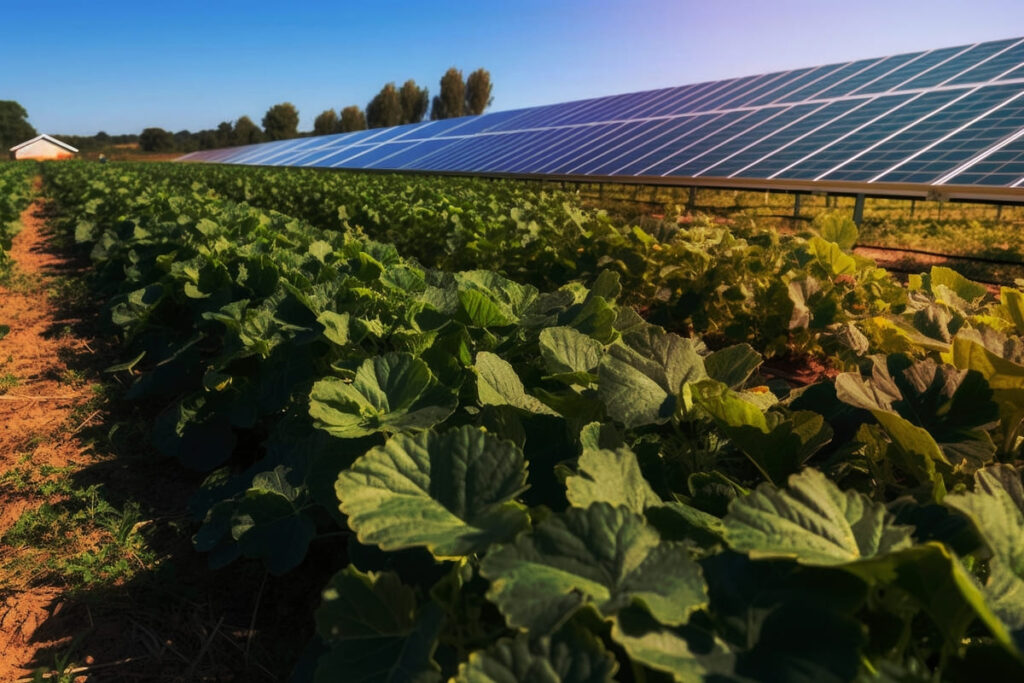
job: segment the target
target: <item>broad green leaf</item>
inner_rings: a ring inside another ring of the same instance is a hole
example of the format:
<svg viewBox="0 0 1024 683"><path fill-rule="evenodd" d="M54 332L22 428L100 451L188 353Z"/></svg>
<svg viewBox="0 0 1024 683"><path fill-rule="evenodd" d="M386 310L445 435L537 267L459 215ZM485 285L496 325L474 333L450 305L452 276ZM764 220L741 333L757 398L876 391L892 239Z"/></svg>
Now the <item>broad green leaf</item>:
<svg viewBox="0 0 1024 683"><path fill-rule="evenodd" d="M626 345L611 345L602 359L599 370L599 396L606 406L609 415L629 427L667 422L676 410L684 384L704 378L706 374L703 361L694 342L651 326L643 332L631 334L625 339Z"/></svg>
<svg viewBox="0 0 1024 683"><path fill-rule="evenodd" d="M280 575L298 566L305 557L309 544L317 534L313 520L296 508L291 500L281 493L254 488L245 493L231 517L231 534L241 552L247 557L263 559L271 573Z"/></svg>
<svg viewBox="0 0 1024 683"><path fill-rule="evenodd" d="M348 313L338 313L330 311L324 311L318 316L317 320L324 328L324 337L333 343L342 346L346 345L349 341L349 319L350 317Z"/></svg>
<svg viewBox="0 0 1024 683"><path fill-rule="evenodd" d="M979 283L971 281L950 268L942 266L932 266L929 277L932 292L936 294L939 286L947 287L959 297L965 301L970 302L986 296L988 292L985 286Z"/></svg>
<svg viewBox="0 0 1024 683"><path fill-rule="evenodd" d="M913 363L904 355L892 355L886 358L874 357L871 377L867 380L854 373L842 373L835 381L837 397L845 403L870 411L905 453L972 471L991 460L996 448L986 430L998 417L998 407L988 384L980 373L936 364L932 359Z"/></svg>
<svg viewBox="0 0 1024 683"><path fill-rule="evenodd" d="M1000 294L1000 307L1005 317L1011 321L1016 329L1018 335L1024 335L1024 291L1007 287L1002 287Z"/></svg>
<svg viewBox="0 0 1024 683"><path fill-rule="evenodd" d="M950 357L950 361L958 368L979 371L985 378L993 390L1011 390L1024 389L1024 366L1005 359L993 353L977 342L958 335L953 341Z"/></svg>
<svg viewBox="0 0 1024 683"><path fill-rule="evenodd" d="M809 251L819 259L823 264L827 266L831 275L851 275L856 273L857 269L856 260L848 254L844 253L839 244L814 235L807 242Z"/></svg>
<svg viewBox="0 0 1024 683"><path fill-rule="evenodd" d="M527 513L514 499L525 489L526 465L521 449L469 425L440 434L429 431L415 435L397 434L382 446L372 449L339 475L336 488L342 512L349 516L349 524L363 544L376 544L386 551L423 545L438 558L458 557L485 550L492 544L507 539L527 524Z"/></svg>
<svg viewBox="0 0 1024 683"><path fill-rule="evenodd" d="M765 483L747 496L734 500L724 521L726 542L734 549L756 558L789 558L808 566L831 566L852 563L906 548L912 544L912 528L893 524L884 506L855 491L844 492L817 470L807 469L802 474L790 476L787 490Z"/></svg>
<svg viewBox="0 0 1024 683"><path fill-rule="evenodd" d="M440 669L432 659L443 615L435 605L427 605L417 616L415 599L412 589L402 584L396 575L389 573L364 573L350 566L334 575L324 591L322 603L316 614L318 635L332 648L319 661L314 680L318 683L330 683L341 680L365 683L426 683L440 680Z"/></svg>
<svg viewBox="0 0 1024 683"><path fill-rule="evenodd" d="M460 665L454 683L611 683L618 664L606 650L600 640L581 627L574 628L570 623L553 636L534 639L522 633L513 638L502 638L485 649L471 653L467 661Z"/></svg>
<svg viewBox="0 0 1024 683"><path fill-rule="evenodd" d="M512 627L523 628L539 635L552 632L584 604L591 604L606 618L635 601L643 604L654 617L664 624L678 625L686 622L692 612L706 604L705 585L698 565L690 557L685 544L673 542L662 542L656 531L646 525L644 519L624 508L595 502L588 509L570 508L562 514L545 519L531 531L520 535L514 543L493 549L484 560L480 572L492 582L487 597L498 606Z"/></svg>
<svg viewBox="0 0 1024 683"><path fill-rule="evenodd" d="M690 644L677 629L665 626L653 620L641 610L634 608L627 608L614 617L611 634L613 640L622 646L633 660L651 668L669 673L677 683L698 683L704 680L705 669L690 648Z"/></svg>
<svg viewBox="0 0 1024 683"><path fill-rule="evenodd" d="M859 235L856 224L849 215L838 212L826 212L818 215L814 220L814 226L822 238L837 245L844 251L851 251L855 245Z"/></svg>
<svg viewBox="0 0 1024 683"><path fill-rule="evenodd" d="M314 419L316 426L336 436L348 438L355 438L378 432L395 432L408 429L425 429L443 421L455 411L456 398L451 390L440 385L424 362L408 353L392 353L363 361L352 383L336 378L326 378L315 383L310 396L310 414Z"/></svg>
<svg viewBox="0 0 1024 683"><path fill-rule="evenodd" d="M477 383L479 400L482 405L508 405L533 413L553 415L558 414L536 398L526 394L523 384L510 364L495 354L488 352L479 352L476 357L475 366L478 378Z"/></svg>
<svg viewBox="0 0 1024 683"><path fill-rule="evenodd" d="M975 487L973 492L946 496L944 502L967 516L975 526L991 551L990 574L985 590L993 608L1010 628L1017 630L1024 629L1024 521L1024 489L1019 472L1011 465L999 464L975 472Z"/></svg>
<svg viewBox="0 0 1024 683"><path fill-rule="evenodd" d="M762 356L748 344L737 344L716 351L704 358L705 369L709 377L723 383L731 389L740 389L763 362Z"/></svg>
<svg viewBox="0 0 1024 683"><path fill-rule="evenodd" d="M549 373L558 376L578 376L585 377L595 374L603 352L602 343L570 327L550 327L542 330L539 336L539 348Z"/></svg>
<svg viewBox="0 0 1024 683"><path fill-rule="evenodd" d="M567 498L572 505L585 509L592 503L598 501L625 507L638 514L643 514L646 508L662 504L661 498L655 493L641 473L635 454L625 446L615 450L603 449L585 449L578 460L578 474L566 478Z"/></svg>
<svg viewBox="0 0 1024 683"><path fill-rule="evenodd" d="M738 448L742 450L769 481L780 485L791 474L795 473L811 456L831 440L833 432L821 415L810 411L798 411L787 414L773 411L766 413L721 383L711 380L705 380L692 385L692 394L695 402L710 414L720 428Z"/></svg>

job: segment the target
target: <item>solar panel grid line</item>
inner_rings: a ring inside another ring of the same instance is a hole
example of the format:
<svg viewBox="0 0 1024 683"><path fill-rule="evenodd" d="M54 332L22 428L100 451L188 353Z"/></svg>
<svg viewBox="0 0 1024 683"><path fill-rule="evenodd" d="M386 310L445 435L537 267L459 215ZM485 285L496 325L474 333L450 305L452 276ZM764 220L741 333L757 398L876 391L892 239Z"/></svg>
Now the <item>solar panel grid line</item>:
<svg viewBox="0 0 1024 683"><path fill-rule="evenodd" d="M748 132L777 118L790 110L791 108L780 109L766 119L758 121L751 126L712 146L703 150L694 156L689 158L685 161L678 164L670 170L661 174L663 176L673 174L676 170L689 165L696 160L704 157L732 141L742 136Z"/></svg>
<svg viewBox="0 0 1024 683"><path fill-rule="evenodd" d="M603 162L595 167L594 164L622 149L631 143L635 142L636 138L628 133L624 133L611 142L618 143L597 152L584 160L585 155L579 154L568 160L564 172L570 175L584 172L583 168L599 168L607 162ZM658 121L641 122L639 126L649 126L646 132L651 133L659 129L670 129L678 125L677 119L665 119ZM543 173L551 171L555 167L549 164L540 166L538 170Z"/></svg>
<svg viewBox="0 0 1024 683"><path fill-rule="evenodd" d="M872 178L867 182L875 182L879 180L884 176L894 171L913 159L917 157L971 126L980 121L1024 95L1024 91L1021 91L981 114L944 135L938 139L928 144L893 166Z"/></svg>
<svg viewBox="0 0 1024 683"><path fill-rule="evenodd" d="M715 84L709 82L690 88L684 88L670 89L667 97L645 104L641 107L625 112L626 116L631 119L650 118L667 115L659 112L679 112L686 104L691 102L702 93L709 92L708 86Z"/></svg>
<svg viewBox="0 0 1024 683"><path fill-rule="evenodd" d="M509 149L498 155L489 154L488 164L499 165L507 159L517 159L516 165L520 165L528 159L534 159L550 151L552 145L558 144L567 148L575 142L588 139L598 139L611 133L613 129L605 130L595 138L588 137L588 130L580 127L574 127L548 137L543 134L522 140L519 145L509 145ZM617 128L628 124L621 123L613 125Z"/></svg>
<svg viewBox="0 0 1024 683"><path fill-rule="evenodd" d="M748 98L756 94L769 95L775 93L789 83L802 75L797 69L778 73L775 78L769 79L755 87L744 89L737 93L733 94L727 99L716 104L716 108L729 108L729 105L743 98ZM745 105L734 105L734 107Z"/></svg>
<svg viewBox="0 0 1024 683"><path fill-rule="evenodd" d="M748 106L761 106L767 104L790 104L801 101L803 99L787 100L801 91L810 87L833 75L852 62L847 62L839 65L831 65L834 67L820 74L815 78L807 83L803 84L795 90L786 93L767 102L763 102L766 96L762 96L748 103Z"/></svg>
<svg viewBox="0 0 1024 683"><path fill-rule="evenodd" d="M725 114L706 114L664 119L672 124L668 129L662 132L655 140L663 136L671 136L684 128L685 132L668 138L667 140L646 153L633 158L632 163L639 162L685 136L690 132L696 131L721 119ZM618 163L631 152L626 149L594 169L595 173L603 169L608 168L606 175L619 175L618 169L626 167L629 163L615 167L611 165ZM687 124L698 123L693 129L687 128ZM702 117L707 119L703 123L699 122Z"/></svg>
<svg viewBox="0 0 1024 683"><path fill-rule="evenodd" d="M1021 129L981 152L943 176L941 176L930 184L936 185L948 183L954 178L971 168L975 166L982 161L1024 136L1024 128Z"/></svg>
<svg viewBox="0 0 1024 683"><path fill-rule="evenodd" d="M750 143L736 151L718 160L713 164L694 174L695 176L699 176L703 175L714 168L762 142L765 141L803 121L807 118L830 106L830 103L824 103L782 127L774 130Z"/></svg>
<svg viewBox="0 0 1024 683"><path fill-rule="evenodd" d="M692 105L702 97L710 94L722 88L722 82L707 82L700 88L690 92L682 93L662 104L652 111L645 113L646 117L667 116L666 112L684 113Z"/></svg>
<svg viewBox="0 0 1024 683"><path fill-rule="evenodd" d="M926 93L922 92L914 95L908 99L895 104L895 106L887 110L840 136L832 140L821 147L807 154L796 161L768 176L768 179L773 179L792 168L799 165L857 133L869 127L878 121L903 108L923 97Z"/></svg>
<svg viewBox="0 0 1024 683"><path fill-rule="evenodd" d="M570 148L561 153L544 150L521 160L517 167L521 167L531 159L540 157L540 161L534 168L534 172L547 173L557 168L567 168L579 163L589 153L591 157L595 155L601 155L609 144L614 145L615 141L633 139L630 135L638 129L652 126L651 122L639 121L631 121L619 124L616 128L609 130L594 140L595 144L590 150L582 150L577 147ZM567 171L571 173L575 171Z"/></svg>
<svg viewBox="0 0 1024 683"><path fill-rule="evenodd" d="M688 150L712 137L717 133L748 118L753 115L756 110L750 110L752 111L742 112L739 117L730 122L724 127L720 129L715 129L701 137L690 142L679 148L673 150L672 154L667 157L662 157L644 167L633 175L647 175L647 171L675 155L679 154ZM678 141L689 137L687 133L676 140ZM618 172L612 174L618 176Z"/></svg>
<svg viewBox="0 0 1024 683"><path fill-rule="evenodd" d="M885 92L893 92L901 90L905 86L912 81L941 67L953 60L966 53L981 43L976 43L965 47L937 63L906 79L900 82L896 85L890 88Z"/></svg>
<svg viewBox="0 0 1024 683"><path fill-rule="evenodd" d="M991 61L1000 55L1008 51L1024 42L1023 38L1007 46L1002 49L987 56L960 73L941 82L940 86L952 84L958 78L966 76L971 71ZM1012 70L1012 68L1005 71L1002 75ZM994 79L988 79L988 81L997 80L998 76Z"/></svg>
<svg viewBox="0 0 1024 683"><path fill-rule="evenodd" d="M879 96L863 100L861 103L812 129L799 137L775 149L727 177L735 177L745 171L754 166L761 164L780 152L796 144L817 132L835 124L838 121L879 99ZM824 106L831 106L827 104Z"/></svg>
<svg viewBox="0 0 1024 683"><path fill-rule="evenodd" d="M365 155L379 148L384 143L375 143L377 144L363 145L354 145L343 150L344 152L354 151L355 153L347 156L332 163L329 167L333 168L337 168L351 160ZM357 150L356 148L362 148Z"/></svg>
<svg viewBox="0 0 1024 683"><path fill-rule="evenodd" d="M723 80L718 87L713 88L706 92L696 97L694 100L687 102L686 109L679 112L680 113L697 112L705 110L705 103L718 100L757 82L761 77L751 77L747 77L730 79Z"/></svg>
<svg viewBox="0 0 1024 683"><path fill-rule="evenodd" d="M806 98L812 100L841 96L850 96L852 91L844 91L842 86L850 81L855 79L864 73L887 61L888 57L871 60L863 60L868 62L862 67L844 77L835 83L830 84L820 90L816 91L810 96ZM832 91L838 91L842 94L836 95L827 95Z"/></svg>
<svg viewBox="0 0 1024 683"><path fill-rule="evenodd" d="M901 89L912 88L929 88L939 86L947 77L943 75L950 72L955 76L971 68L974 64L973 60L982 58L977 53L978 49L983 52L988 43L977 43L963 50L931 69L926 70L900 86Z"/></svg>
<svg viewBox="0 0 1024 683"><path fill-rule="evenodd" d="M713 109L723 109L738 108L738 106L730 107L728 104L752 92L759 92L763 89L769 88L774 84L779 87L794 71L784 71L773 74L767 74L749 83L740 85L704 103L700 110ZM782 83L777 83L781 78Z"/></svg>
<svg viewBox="0 0 1024 683"><path fill-rule="evenodd" d="M831 168L827 171L814 178L814 180L818 181L842 168L899 135L931 117L943 111L957 102L962 100L972 93L980 89L981 85L965 92L935 109L931 110L927 113L912 122L905 125L895 132L890 134Z"/></svg>
<svg viewBox="0 0 1024 683"><path fill-rule="evenodd" d="M909 67L918 61L926 58L935 52L935 50L929 50L916 54L907 61L894 66L887 71L879 75L867 82L859 86L850 92L849 95L856 95L861 91L865 92L860 94L873 94L873 91L867 90L872 84L882 81L886 78L902 69Z"/></svg>

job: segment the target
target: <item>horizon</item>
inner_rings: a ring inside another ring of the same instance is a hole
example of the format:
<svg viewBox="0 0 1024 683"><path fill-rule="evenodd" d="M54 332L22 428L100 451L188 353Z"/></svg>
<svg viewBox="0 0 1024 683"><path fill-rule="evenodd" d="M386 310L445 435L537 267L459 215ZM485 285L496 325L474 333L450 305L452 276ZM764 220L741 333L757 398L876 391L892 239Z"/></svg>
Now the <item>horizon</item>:
<svg viewBox="0 0 1024 683"><path fill-rule="evenodd" d="M466 74L481 66L491 72L494 100L487 113L917 51L1009 38L1024 27L1024 4L998 0L970 4L914 1L891 7L877 0L852 7L844 3L786 0L769 7L750 0L734 0L707 7L699 3L634 2L546 3L530 0L511 7L486 2L466 7L450 0L426 6L400 3L348 8L306 2L283 16L268 5L250 6L232 1L212 7L189 0L171 15L119 1L82 6L65 2L47 2L41 8L9 10L17 24L54 15L53 42L41 55L31 32L12 31L0 47L0 58L9 63L30 54L38 67L0 74L0 98L22 103L38 132L65 136L134 135L149 127L195 132L248 115L257 125L269 106L290 101L300 110L300 130L309 132L318 113L354 104L362 108L388 82L401 83L411 78L435 96L441 75L452 65ZM821 26L798 40L778 39L810 16ZM464 40L443 40L446 33Z"/></svg>

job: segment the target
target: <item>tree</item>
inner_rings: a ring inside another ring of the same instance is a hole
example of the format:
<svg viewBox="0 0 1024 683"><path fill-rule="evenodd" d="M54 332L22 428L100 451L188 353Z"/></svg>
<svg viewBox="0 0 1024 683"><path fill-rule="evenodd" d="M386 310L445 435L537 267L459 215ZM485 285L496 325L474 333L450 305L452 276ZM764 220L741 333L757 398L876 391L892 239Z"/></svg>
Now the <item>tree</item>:
<svg viewBox="0 0 1024 683"><path fill-rule="evenodd" d="M480 115L494 101L491 95L492 87L489 71L480 67L471 73L466 81L464 109L464 113L470 115Z"/></svg>
<svg viewBox="0 0 1024 683"><path fill-rule="evenodd" d="M18 102L9 100L0 100L0 149L5 155L7 149L36 136L37 132L27 121L28 116L27 112Z"/></svg>
<svg viewBox="0 0 1024 683"><path fill-rule="evenodd" d="M461 71L452 66L440 80L440 94L434 97L431 112L431 119L436 120L462 116L465 102L465 85Z"/></svg>
<svg viewBox="0 0 1024 683"><path fill-rule="evenodd" d="M259 127L247 116L242 116L235 122L232 134L232 145L247 145L262 142L264 139L263 133Z"/></svg>
<svg viewBox="0 0 1024 683"><path fill-rule="evenodd" d="M337 132L339 127L339 121L337 113L332 108L324 111L315 118L313 131L314 135L325 135Z"/></svg>
<svg viewBox="0 0 1024 683"><path fill-rule="evenodd" d="M385 85L366 107L366 119L369 128L388 127L398 125L402 119L402 106L396 85L392 82Z"/></svg>
<svg viewBox="0 0 1024 683"><path fill-rule="evenodd" d="M173 135L169 132L161 128L155 127L151 127L143 130L139 137L139 146L143 151L154 152L164 152L173 150L175 146L175 140Z"/></svg>
<svg viewBox="0 0 1024 683"><path fill-rule="evenodd" d="M338 132L349 132L367 129L367 120L363 111L357 105L352 105L344 108L341 112Z"/></svg>
<svg viewBox="0 0 1024 683"><path fill-rule="evenodd" d="M232 122L227 121L219 123L215 133L216 148L231 146L233 144L234 135Z"/></svg>
<svg viewBox="0 0 1024 683"><path fill-rule="evenodd" d="M299 114L295 106L288 102L284 102L270 107L263 118L262 123L267 139L272 140L281 140L294 138L298 136Z"/></svg>
<svg viewBox="0 0 1024 683"><path fill-rule="evenodd" d="M421 121L426 113L429 103L429 94L427 88L419 88L413 79L409 79L403 85L399 92L399 96L402 113L401 123L417 123Z"/></svg>

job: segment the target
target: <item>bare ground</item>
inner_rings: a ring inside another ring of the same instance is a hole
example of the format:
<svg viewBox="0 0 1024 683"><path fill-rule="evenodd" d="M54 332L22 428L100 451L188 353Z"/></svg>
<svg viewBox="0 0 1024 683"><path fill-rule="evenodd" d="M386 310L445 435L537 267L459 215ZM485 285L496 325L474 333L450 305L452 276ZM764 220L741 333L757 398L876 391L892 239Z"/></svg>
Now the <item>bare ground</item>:
<svg viewBox="0 0 1024 683"><path fill-rule="evenodd" d="M19 468L82 466L90 458L74 433L65 426L76 407L88 402L91 388L72 374L64 360L90 348L90 341L74 334L75 320L61 319L46 290L50 275L70 265L47 246L44 219L39 215L42 205L38 200L22 213L22 230L14 239L10 253L19 269L10 286L0 287L0 323L9 326L10 331L0 342L0 375L9 378L0 397L0 475L6 475L0 490L0 537L8 531L26 510L43 502L35 491L10 485ZM61 646L64 636L54 641L38 637L39 626L53 616L61 604L59 587L33 582L31 573L14 579L0 575L0 589L5 594L16 591L0 603L0 680L13 681L30 673L23 665L32 661L39 648ZM0 558L5 564L22 550L1 545Z"/></svg>

